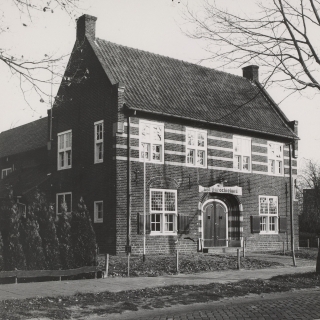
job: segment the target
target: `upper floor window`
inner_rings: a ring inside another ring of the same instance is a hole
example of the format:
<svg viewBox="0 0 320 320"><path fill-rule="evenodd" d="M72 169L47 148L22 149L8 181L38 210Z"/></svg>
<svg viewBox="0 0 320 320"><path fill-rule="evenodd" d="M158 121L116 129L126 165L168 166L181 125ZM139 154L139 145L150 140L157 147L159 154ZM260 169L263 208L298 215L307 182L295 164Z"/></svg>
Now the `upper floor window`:
<svg viewBox="0 0 320 320"><path fill-rule="evenodd" d="M68 193L58 193L56 196L56 212L57 214L61 214L63 209L63 206L65 206L65 212L70 213L72 209L72 193L70 192L66 192Z"/></svg>
<svg viewBox="0 0 320 320"><path fill-rule="evenodd" d="M103 201L95 201L94 204L94 222L97 223L102 223L103 221Z"/></svg>
<svg viewBox="0 0 320 320"><path fill-rule="evenodd" d="M172 233L176 233L177 225L177 190L159 189L150 189L150 207L151 221L150 219L151 227L151 233L168 234Z"/></svg>
<svg viewBox="0 0 320 320"><path fill-rule="evenodd" d="M103 120L94 123L95 133L94 152L94 163L98 163L103 162L103 151L104 143L103 145L104 135L104 124Z"/></svg>
<svg viewBox="0 0 320 320"><path fill-rule="evenodd" d="M58 134L58 170L71 168L72 164L72 135L72 131L70 130Z"/></svg>
<svg viewBox="0 0 320 320"><path fill-rule="evenodd" d="M164 123L156 123L144 121L140 121L139 129L140 133L140 159L144 161L164 163Z"/></svg>
<svg viewBox="0 0 320 320"><path fill-rule="evenodd" d="M274 196L259 196L259 204L260 226L260 233L278 233L278 197Z"/></svg>
<svg viewBox="0 0 320 320"><path fill-rule="evenodd" d="M234 136L233 137L233 149L234 163L233 168L240 171L249 172L251 171L251 139L246 137Z"/></svg>
<svg viewBox="0 0 320 320"><path fill-rule="evenodd" d="M283 144L279 143L272 142L268 142L268 159L269 173L276 175L283 175Z"/></svg>
<svg viewBox="0 0 320 320"><path fill-rule="evenodd" d="M187 165L191 166L202 167L206 167L207 163L207 132L202 130L187 128L186 131L186 161Z"/></svg>
<svg viewBox="0 0 320 320"><path fill-rule="evenodd" d="M12 172L12 168L5 168L7 169L2 169L1 176L2 180L3 179L7 176Z"/></svg>

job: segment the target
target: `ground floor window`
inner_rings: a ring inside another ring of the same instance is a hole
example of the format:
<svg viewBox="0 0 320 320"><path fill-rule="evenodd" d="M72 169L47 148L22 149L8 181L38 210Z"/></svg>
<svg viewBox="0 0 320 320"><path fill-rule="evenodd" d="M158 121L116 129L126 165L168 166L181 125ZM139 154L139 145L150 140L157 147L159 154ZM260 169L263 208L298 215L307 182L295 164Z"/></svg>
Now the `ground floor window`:
<svg viewBox="0 0 320 320"><path fill-rule="evenodd" d="M72 194L71 192L67 192L65 193L58 193L56 196L56 213L61 215L62 211L64 205L67 213L70 213L72 209Z"/></svg>
<svg viewBox="0 0 320 320"><path fill-rule="evenodd" d="M7 176L12 172L12 168L5 168L7 169L2 169L1 176L2 180L3 179Z"/></svg>
<svg viewBox="0 0 320 320"><path fill-rule="evenodd" d="M103 201L95 201L94 204L94 222L97 223L102 223L103 221Z"/></svg>
<svg viewBox="0 0 320 320"><path fill-rule="evenodd" d="M169 234L176 233L177 229L177 190L161 189L150 189L150 215L151 233L156 234Z"/></svg>
<svg viewBox="0 0 320 320"><path fill-rule="evenodd" d="M278 233L278 197L274 196L259 196L259 205L260 227L260 233L263 234L271 234Z"/></svg>

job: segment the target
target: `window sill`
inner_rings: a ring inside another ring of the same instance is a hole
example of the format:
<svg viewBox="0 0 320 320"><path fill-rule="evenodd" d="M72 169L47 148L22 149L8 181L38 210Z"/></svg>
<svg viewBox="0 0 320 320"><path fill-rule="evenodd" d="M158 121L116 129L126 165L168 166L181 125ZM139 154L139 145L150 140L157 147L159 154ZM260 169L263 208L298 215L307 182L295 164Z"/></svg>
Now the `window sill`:
<svg viewBox="0 0 320 320"><path fill-rule="evenodd" d="M170 232L172 233L168 232L166 233L156 232L151 232L150 235L153 236L177 236L177 233L175 232Z"/></svg>
<svg viewBox="0 0 320 320"><path fill-rule="evenodd" d="M103 220L95 220L94 223L103 223Z"/></svg>
<svg viewBox="0 0 320 320"><path fill-rule="evenodd" d="M278 235L279 234L278 230L277 232L261 232L258 234L263 235Z"/></svg>
<svg viewBox="0 0 320 320"><path fill-rule="evenodd" d="M145 161L145 163L160 164L164 164L164 161L155 161L145 160L140 158L140 162L144 163Z"/></svg>
<svg viewBox="0 0 320 320"><path fill-rule="evenodd" d="M241 170L234 168L233 167L234 172L245 173L252 173L252 170Z"/></svg>
<svg viewBox="0 0 320 320"><path fill-rule="evenodd" d="M95 164L103 163L103 160L99 160L101 161L94 161L94 165Z"/></svg>
<svg viewBox="0 0 320 320"><path fill-rule="evenodd" d="M207 169L206 168L208 167L206 166L202 166L194 165L187 163L186 162L186 167L199 168Z"/></svg>
<svg viewBox="0 0 320 320"><path fill-rule="evenodd" d="M68 167L58 168L57 171L65 170L70 169L73 167L72 166Z"/></svg>

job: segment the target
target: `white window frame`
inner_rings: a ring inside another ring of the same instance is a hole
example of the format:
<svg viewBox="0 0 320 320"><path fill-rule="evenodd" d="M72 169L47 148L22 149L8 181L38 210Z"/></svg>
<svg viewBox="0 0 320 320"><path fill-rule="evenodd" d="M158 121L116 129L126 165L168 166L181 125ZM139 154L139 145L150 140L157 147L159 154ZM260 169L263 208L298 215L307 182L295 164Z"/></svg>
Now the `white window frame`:
<svg viewBox="0 0 320 320"><path fill-rule="evenodd" d="M278 197L276 196L271 196L259 195L259 205L260 227L260 234L278 234L278 230L279 210L279 206ZM266 198L267 208L261 208L262 200ZM272 200L274 204L276 202L276 206L272 208L270 205L271 201L269 200ZM276 213L272 213L272 209L276 209ZM272 230L272 225L274 225L274 230ZM262 226L264 225L265 227Z"/></svg>
<svg viewBox="0 0 320 320"><path fill-rule="evenodd" d="M237 135L233 135L233 168L235 171L246 172L251 172L252 170L252 155L251 138ZM247 169L243 166L247 160L249 161ZM248 145L247 151L245 148L245 143L249 144ZM240 144L238 143L240 140Z"/></svg>
<svg viewBox="0 0 320 320"><path fill-rule="evenodd" d="M176 235L177 233L177 190L169 189L150 189L150 234L153 235ZM165 210L165 195L166 191L168 193L173 193L175 197L175 210ZM156 210L152 208L152 195L154 192L158 192L162 194L162 201L161 205L162 209L160 210ZM165 217L167 216L173 216L173 217L172 221L168 221L167 223L173 225L172 230L173 231L166 231L166 222ZM153 224L158 225L156 224L160 225L160 230L152 230L153 228ZM155 221L153 215L160 217L160 222Z"/></svg>
<svg viewBox="0 0 320 320"><path fill-rule="evenodd" d="M102 163L104 159L104 122L105 121L101 120L94 123L94 163ZM98 129L100 126L101 124L102 136L99 140L98 135ZM99 148L101 145L101 153L102 157L103 158L99 159L99 153L100 155Z"/></svg>
<svg viewBox="0 0 320 320"><path fill-rule="evenodd" d="M191 128L187 127L186 130L186 165L191 167L195 167L206 168L207 166L207 131L194 128ZM199 145L199 141L202 141L202 139L199 139L199 134L203 135L203 145ZM201 165L201 158L198 153L203 153L203 162ZM193 137L191 141L189 139L189 134Z"/></svg>
<svg viewBox="0 0 320 320"><path fill-rule="evenodd" d="M103 223L103 201L94 201L94 223ZM98 205L101 204L102 206L101 210L102 214L102 217L99 218L99 214Z"/></svg>
<svg viewBox="0 0 320 320"><path fill-rule="evenodd" d="M268 170L269 174L279 176L284 176L284 147L282 143L275 142L271 141L268 141ZM277 154L277 150L271 150L276 148L280 148L280 149Z"/></svg>
<svg viewBox="0 0 320 320"><path fill-rule="evenodd" d="M1 179L3 179L8 176L8 174L12 173L12 169L11 167L9 168L2 169L1 175Z"/></svg>
<svg viewBox="0 0 320 320"><path fill-rule="evenodd" d="M66 195L70 195L70 208L66 208L68 209L66 213L71 213L72 209L72 192L67 192L63 193L57 193L56 196L56 214L58 215L62 213L58 211L60 210L59 205L60 205L58 200L59 198L59 196L63 196L63 200L65 203L65 197Z"/></svg>
<svg viewBox="0 0 320 320"><path fill-rule="evenodd" d="M57 164L58 170L62 170L72 168L72 130L66 130L68 131L61 132L57 134ZM66 138L69 133L70 135L70 144L67 148L66 143ZM64 162L62 166L61 163L60 155L62 155L64 160L63 159ZM68 154L70 154L70 164L68 164ZM63 146L61 149L61 139L63 139Z"/></svg>
<svg viewBox="0 0 320 320"><path fill-rule="evenodd" d="M164 163L164 123L146 121L144 120L140 120L139 125L139 155L140 161L155 163ZM155 139L155 129L156 127L160 128L160 140ZM149 137L144 134L144 128L149 126ZM159 159L155 159L156 155L158 155Z"/></svg>

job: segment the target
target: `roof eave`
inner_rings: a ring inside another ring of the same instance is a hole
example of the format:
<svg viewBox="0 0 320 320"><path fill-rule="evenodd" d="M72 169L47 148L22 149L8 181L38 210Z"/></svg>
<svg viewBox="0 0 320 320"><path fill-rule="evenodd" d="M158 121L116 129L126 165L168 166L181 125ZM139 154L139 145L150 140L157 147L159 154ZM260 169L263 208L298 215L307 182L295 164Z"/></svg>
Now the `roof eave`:
<svg viewBox="0 0 320 320"><path fill-rule="evenodd" d="M286 135L276 134L259 130L245 128L226 124L223 124L211 121L195 119L190 117L182 116L175 115L163 112L160 112L148 110L142 110L138 108L128 106L127 104L124 104L125 107L130 110L135 111L146 113L155 114L164 116L173 117L180 119L203 123L214 125L221 127L226 127L232 129L242 130L247 132L256 133L274 136L288 139L293 140L300 140L300 139L297 135L292 132L292 136Z"/></svg>

